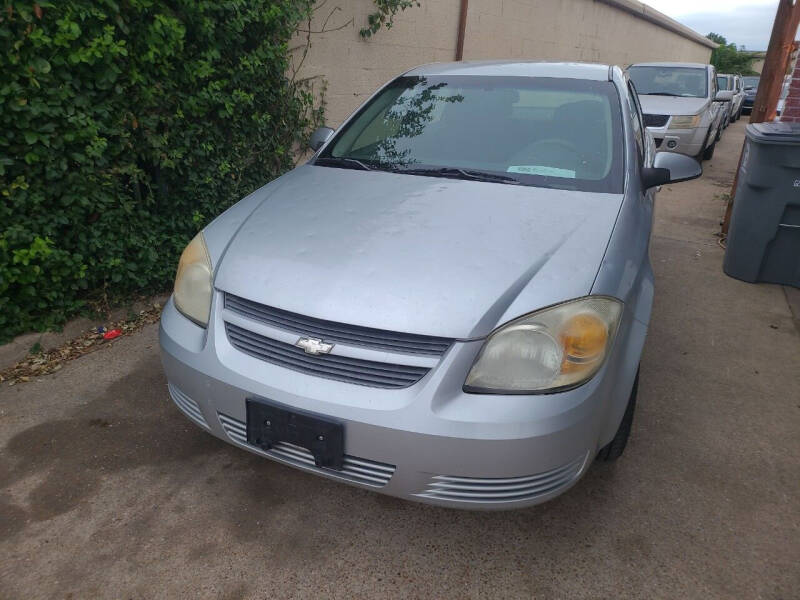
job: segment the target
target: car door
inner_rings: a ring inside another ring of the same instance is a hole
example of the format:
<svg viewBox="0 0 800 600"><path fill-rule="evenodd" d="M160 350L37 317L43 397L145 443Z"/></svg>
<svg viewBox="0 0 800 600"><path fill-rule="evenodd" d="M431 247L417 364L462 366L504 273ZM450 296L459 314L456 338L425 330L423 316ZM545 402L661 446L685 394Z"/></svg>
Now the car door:
<svg viewBox="0 0 800 600"><path fill-rule="evenodd" d="M656 151L654 139L649 130L645 127L643 113L638 94L632 81L627 78L627 104L634 136L637 146L637 153L640 169L652 167ZM653 214L652 210L656 189L652 188L642 193L644 209L647 213L648 220L652 223Z"/></svg>
<svg viewBox="0 0 800 600"><path fill-rule="evenodd" d="M710 100L709 109L711 117L710 120L711 126L708 141L708 145L713 144L715 137L722 127L722 120L723 114L722 103L715 100L717 94L719 90L717 83L716 71L712 68L708 69L709 75L709 96Z"/></svg>
<svg viewBox="0 0 800 600"><path fill-rule="evenodd" d="M736 75L735 78L734 91L735 95L734 100L734 107L733 112L737 113L742 103L744 95L743 92L742 80L740 76Z"/></svg>

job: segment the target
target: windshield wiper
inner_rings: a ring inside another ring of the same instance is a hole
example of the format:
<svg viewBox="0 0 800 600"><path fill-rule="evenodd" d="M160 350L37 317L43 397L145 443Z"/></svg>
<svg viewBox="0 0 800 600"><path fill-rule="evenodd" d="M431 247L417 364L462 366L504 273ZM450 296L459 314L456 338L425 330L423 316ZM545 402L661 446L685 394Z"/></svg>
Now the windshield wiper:
<svg viewBox="0 0 800 600"><path fill-rule="evenodd" d="M641 94L644 95L664 96L673 97L682 97L682 94L679 94L667 92L648 92L650 93Z"/></svg>
<svg viewBox="0 0 800 600"><path fill-rule="evenodd" d="M319 157L313 163L328 166L336 166L346 168L364 170L370 171L374 168L357 159L344 157Z"/></svg>
<svg viewBox="0 0 800 600"><path fill-rule="evenodd" d="M477 170L448 167L443 167L439 168L414 168L398 169L394 170L395 173L462 179L517 185L521 183L518 179L502 175Z"/></svg>

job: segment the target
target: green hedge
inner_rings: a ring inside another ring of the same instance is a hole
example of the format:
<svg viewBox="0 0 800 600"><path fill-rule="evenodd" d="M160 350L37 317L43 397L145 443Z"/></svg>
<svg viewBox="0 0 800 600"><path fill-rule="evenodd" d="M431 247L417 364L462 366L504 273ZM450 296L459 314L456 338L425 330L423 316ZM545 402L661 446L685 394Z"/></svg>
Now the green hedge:
<svg viewBox="0 0 800 600"><path fill-rule="evenodd" d="M82 309L88 299L161 290L169 287L180 251L197 230L213 216L292 165L293 149L320 117L311 92L287 78L288 43L300 22L308 16L313 0L62 0L6 4L0 15L0 297L0 340L21 332L55 326Z"/></svg>

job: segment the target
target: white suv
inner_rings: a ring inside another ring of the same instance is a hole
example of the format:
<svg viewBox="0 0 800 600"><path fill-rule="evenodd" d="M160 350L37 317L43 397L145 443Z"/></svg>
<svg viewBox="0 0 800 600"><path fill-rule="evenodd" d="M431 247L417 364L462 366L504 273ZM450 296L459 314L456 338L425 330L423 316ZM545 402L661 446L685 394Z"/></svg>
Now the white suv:
<svg viewBox="0 0 800 600"><path fill-rule="evenodd" d="M639 63L630 66L627 71L638 93L644 114L646 126L651 129L658 150L680 153L708 161L713 155L716 142L720 139L726 116L725 104L731 101L733 94L731 90L719 91L715 68L709 64L691 63Z"/></svg>

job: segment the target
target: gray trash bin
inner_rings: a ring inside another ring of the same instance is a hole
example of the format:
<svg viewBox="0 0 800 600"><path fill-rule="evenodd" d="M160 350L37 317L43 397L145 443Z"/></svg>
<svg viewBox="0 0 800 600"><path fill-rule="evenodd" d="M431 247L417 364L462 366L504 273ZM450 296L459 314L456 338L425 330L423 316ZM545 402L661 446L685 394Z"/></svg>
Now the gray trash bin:
<svg viewBox="0 0 800 600"><path fill-rule="evenodd" d="M729 230L723 268L727 275L750 282L770 282L800 287L800 124L776 122L747 125L745 143Z"/></svg>

